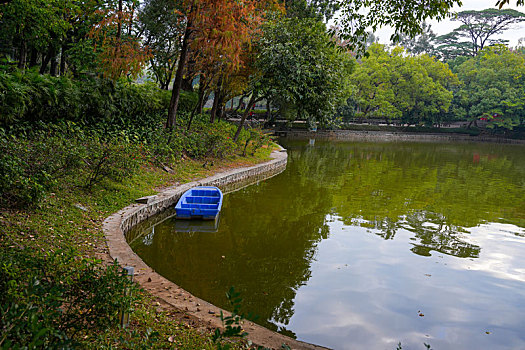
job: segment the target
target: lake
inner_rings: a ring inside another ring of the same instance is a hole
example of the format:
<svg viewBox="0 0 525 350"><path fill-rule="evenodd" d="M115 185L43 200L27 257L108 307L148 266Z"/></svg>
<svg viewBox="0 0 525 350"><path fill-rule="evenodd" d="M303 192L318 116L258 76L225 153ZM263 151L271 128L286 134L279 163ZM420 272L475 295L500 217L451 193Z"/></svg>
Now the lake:
<svg viewBox="0 0 525 350"><path fill-rule="evenodd" d="M243 311L257 314L262 325L300 340L338 349L395 349L400 341L404 349L425 349L424 342L437 349L525 349L525 155L525 145L454 143L401 143L317 142L281 140L289 155L287 170L273 178L226 195L218 224L180 221L170 218L147 230L131 243L132 248L156 271L195 295L228 310L225 293L232 285L243 297Z"/></svg>

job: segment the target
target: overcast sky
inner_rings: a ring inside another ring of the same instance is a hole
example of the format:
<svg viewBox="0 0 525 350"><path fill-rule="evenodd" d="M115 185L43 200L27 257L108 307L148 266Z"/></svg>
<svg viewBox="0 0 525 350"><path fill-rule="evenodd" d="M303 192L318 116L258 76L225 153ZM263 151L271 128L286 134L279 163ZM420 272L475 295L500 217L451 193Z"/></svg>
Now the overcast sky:
<svg viewBox="0 0 525 350"><path fill-rule="evenodd" d="M482 10L488 8L496 8L495 4L498 0L463 0L463 6L459 7L454 7L452 11L457 12L467 10ZM509 40L509 46L516 46L520 38L525 38L525 22L515 26L514 29L509 30L494 38L501 38ZM458 21L445 20L440 22L434 21L427 21L432 25L432 29L436 34L440 35L448 33L462 24ZM374 33L380 37L380 43L389 43L389 38L393 31L389 28L383 28ZM508 8L515 9L521 12L525 13L525 6L515 6L516 0L510 0L510 4L505 6L504 8Z"/></svg>

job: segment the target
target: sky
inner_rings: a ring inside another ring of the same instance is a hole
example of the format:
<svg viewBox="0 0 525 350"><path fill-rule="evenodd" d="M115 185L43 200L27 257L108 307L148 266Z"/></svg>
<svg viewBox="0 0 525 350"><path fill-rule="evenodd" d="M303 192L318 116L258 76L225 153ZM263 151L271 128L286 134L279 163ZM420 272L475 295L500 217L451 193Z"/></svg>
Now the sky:
<svg viewBox="0 0 525 350"><path fill-rule="evenodd" d="M462 0L463 4L461 7L455 6L452 11L457 12L467 10L482 10L488 8L496 8L495 3L496 5L497 0ZM509 46L517 46L519 38L525 38L525 22L522 23L517 25L512 29L506 31L500 35L493 37L496 38L501 38L509 40ZM438 35L442 35L448 33L462 24L458 21L445 20L440 22L434 21L426 21L432 26L432 30ZM380 38L380 43L388 44L390 36L394 31L390 28L382 28L374 34ZM516 6L516 0L510 0L510 4L503 7L517 10L525 14L525 6Z"/></svg>

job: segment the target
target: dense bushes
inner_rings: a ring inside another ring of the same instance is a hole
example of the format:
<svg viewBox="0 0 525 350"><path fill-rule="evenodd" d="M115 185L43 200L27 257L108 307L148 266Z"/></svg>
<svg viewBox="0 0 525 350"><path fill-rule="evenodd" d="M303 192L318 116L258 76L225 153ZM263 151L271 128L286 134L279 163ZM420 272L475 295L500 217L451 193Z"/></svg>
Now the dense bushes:
<svg viewBox="0 0 525 350"><path fill-rule="evenodd" d="M34 123L38 121L48 122L70 121L91 126L103 126L109 130L120 128L133 129L164 122L170 99L170 91L158 89L154 84L144 84L138 85L123 81L113 82L96 78L86 78L82 80L72 80L66 77L54 77L30 71L25 73L17 71L10 73L0 72L0 124L5 127L23 123ZM184 92L181 96L179 109L183 112L192 110L197 100L196 94Z"/></svg>
<svg viewBox="0 0 525 350"><path fill-rule="evenodd" d="M194 127L192 131L188 131L183 128L168 130L160 126L142 126L144 132L140 132L135 128L122 128L109 133L105 124L99 124L100 128L87 129L70 122L55 124L39 125L36 131L28 130L18 134L8 133L0 127L0 208L16 207L21 208L37 205L49 193L55 190L58 185L82 188L90 190L97 184L109 180L118 182L133 174L140 165L152 164L161 167L169 167L185 158L200 159L211 157L223 158L235 154L240 154L245 146L250 145L252 154L270 140L261 141L257 131L244 131L237 142L232 142L236 126L223 121L210 124L206 115L197 115L194 120ZM186 123L188 118L180 117L181 123Z"/></svg>
<svg viewBox="0 0 525 350"><path fill-rule="evenodd" d="M11 206L26 206L32 203L37 203L41 200L45 193L49 192L60 179L69 174L71 170L80 164L82 157L81 151L74 144L75 140L67 137L52 136L42 133L37 134L29 140L0 132L0 190L2 194L0 201L0 207Z"/></svg>
<svg viewBox="0 0 525 350"><path fill-rule="evenodd" d="M92 330L100 332L112 324L116 324L119 312L129 312L137 294L136 288L124 275L116 263L103 269L96 261L88 260L75 261L70 252L55 253L44 256L23 250L0 247L0 349L68 349L75 345L72 339L78 333Z"/></svg>
<svg viewBox="0 0 525 350"><path fill-rule="evenodd" d="M46 194L54 189L58 182L65 178L71 184L89 189L95 184L106 178L118 181L131 174L139 165L139 160L136 153L137 146L122 138L103 138L94 132L85 132L65 127L58 130L39 131L31 133L30 137L19 137L12 135L8 135L0 129L0 191L2 195L0 199L0 207L25 207L37 204Z"/></svg>
<svg viewBox="0 0 525 350"><path fill-rule="evenodd" d="M140 164L150 163L163 167L168 166L184 158L224 157L241 151L241 146L250 136L246 130L237 144L232 141L236 126L220 121L211 125L203 114L194 117L192 132L182 127L168 130L163 127L170 97L170 91L161 90L150 84L137 85L122 81L114 82L93 78L81 80L15 71L11 73L0 73L0 194L0 208L13 207L26 207L37 204L60 183L90 189L97 184L106 180L120 181L134 172ZM197 102L197 94L185 93L180 97L179 125L187 125L189 113Z"/></svg>

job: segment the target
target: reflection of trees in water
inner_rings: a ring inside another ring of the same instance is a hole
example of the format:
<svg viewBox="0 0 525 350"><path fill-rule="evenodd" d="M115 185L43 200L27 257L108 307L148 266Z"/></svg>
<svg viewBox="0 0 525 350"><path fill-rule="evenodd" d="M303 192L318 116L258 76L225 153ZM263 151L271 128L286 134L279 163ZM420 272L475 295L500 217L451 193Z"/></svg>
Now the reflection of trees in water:
<svg viewBox="0 0 525 350"><path fill-rule="evenodd" d="M285 327L293 316L296 291L311 278L311 263L315 258L318 242L328 237L327 214L338 215L345 224L366 227L385 239L393 239L400 228L413 232L413 253L428 256L432 250L460 257L479 257L480 248L461 239L465 227L471 227L487 221L498 221L502 218L524 228L525 188L525 154L509 151L502 146L486 145L449 146L437 144L400 144L316 143L315 147L307 147L305 143L289 147L289 162L287 171L269 180L225 196L218 233L177 233L168 221L155 227L155 235L152 244L133 247L141 257L161 274L197 295L222 307L228 307L224 292L233 286L242 293L244 311L257 310L262 324L274 328L293 336ZM497 159L486 155L501 152ZM477 152L476 163L472 162L472 153Z"/></svg>
<svg viewBox="0 0 525 350"><path fill-rule="evenodd" d="M474 258L479 257L481 247L462 241L460 236L463 229L447 225L444 217L438 214L421 211L417 211L406 216L406 224L401 223L401 227L415 234L414 239L417 243L413 243L414 247L410 250L418 255L427 256L431 256L430 251L434 250L444 254L451 255L458 257L465 258L469 257Z"/></svg>
<svg viewBox="0 0 525 350"><path fill-rule="evenodd" d="M411 250L417 254L428 255L430 250L436 250L446 254L477 257L480 249L462 241L460 233L467 227L473 227L485 222L505 222L524 227L525 190L525 155L522 148L513 146L468 144L456 145L437 144L341 143L319 143L308 149L304 164L298 165L308 179L328 184L321 184L325 191L333 191L333 212L341 216L344 223L379 230L379 235L386 239L393 239L400 227L415 233L415 239L420 242Z"/></svg>
<svg viewBox="0 0 525 350"><path fill-rule="evenodd" d="M318 241L327 237L329 229L325 222L325 214L330 208L332 202L331 194L321 190L318 186L318 182L303 176L297 177L296 172L301 170L291 164L289 170L274 180L247 188L244 193L231 194L232 207L243 208L243 215L251 217L244 224L237 227L236 223L231 223L230 232L242 232L245 242L237 251L248 256L245 260L246 270L256 275L255 282L243 278L240 273L236 286L245 296L245 310L258 310L262 320L275 322L286 326L293 315L294 301L297 289L306 283L311 275L310 267L316 253ZM280 327L279 331L289 334L285 327ZM297 154L298 158L308 157L308 154ZM322 168L324 164L315 164L316 169ZM265 323L270 327L277 330L276 325ZM261 207L265 211L265 215L260 215Z"/></svg>
<svg viewBox="0 0 525 350"><path fill-rule="evenodd" d="M280 324L279 331L293 336L285 327L289 322L294 312L294 301L298 288L306 283L311 276L311 265L317 250L317 243L328 236L329 229L325 221L325 213L330 211L332 202L331 193L322 190L318 184L323 183L304 176L297 177L298 168L291 164L291 169L278 177L225 196L218 233L175 233L169 220L155 227L155 237L151 246L141 245L134 248L145 261L165 277L174 281L191 292L224 308L229 308L224 292L232 286L242 294L244 311L258 310L259 322L277 331L275 323ZM300 163L307 163L308 153L294 153ZM321 161L314 166L320 175L328 170Z"/></svg>

